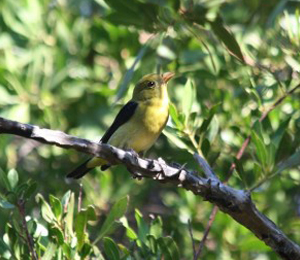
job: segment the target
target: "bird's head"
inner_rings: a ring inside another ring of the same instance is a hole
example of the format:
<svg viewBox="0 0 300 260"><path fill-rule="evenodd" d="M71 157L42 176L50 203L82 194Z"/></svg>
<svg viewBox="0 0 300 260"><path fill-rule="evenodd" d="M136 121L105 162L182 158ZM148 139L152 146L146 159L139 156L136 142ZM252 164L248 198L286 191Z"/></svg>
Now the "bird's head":
<svg viewBox="0 0 300 260"><path fill-rule="evenodd" d="M167 72L161 75L157 74L149 74L144 76L136 85L134 89L133 96L133 100L139 101L144 100L148 100L154 98L163 98L165 93L167 93L166 91L166 87L169 80L174 77L175 74L172 72Z"/></svg>

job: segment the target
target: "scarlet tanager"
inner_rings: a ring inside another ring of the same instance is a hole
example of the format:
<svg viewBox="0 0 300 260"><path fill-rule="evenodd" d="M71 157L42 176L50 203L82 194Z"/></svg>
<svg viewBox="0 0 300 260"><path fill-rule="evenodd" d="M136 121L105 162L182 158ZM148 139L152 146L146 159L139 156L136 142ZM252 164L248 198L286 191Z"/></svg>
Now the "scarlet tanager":
<svg viewBox="0 0 300 260"><path fill-rule="evenodd" d="M167 90L167 83L175 74L171 72L168 72L161 75L155 74L149 74L144 76L136 85L133 92L132 99L120 110L111 126L106 132L100 141L102 143L107 143L113 146L123 149L131 149L138 153L141 153L149 149L154 143L161 133L167 122L169 113L169 100ZM67 175L67 177L79 179L89 171L98 166L101 166L101 170L105 170L110 166L104 159L97 157L92 157L79 166L77 168Z"/></svg>

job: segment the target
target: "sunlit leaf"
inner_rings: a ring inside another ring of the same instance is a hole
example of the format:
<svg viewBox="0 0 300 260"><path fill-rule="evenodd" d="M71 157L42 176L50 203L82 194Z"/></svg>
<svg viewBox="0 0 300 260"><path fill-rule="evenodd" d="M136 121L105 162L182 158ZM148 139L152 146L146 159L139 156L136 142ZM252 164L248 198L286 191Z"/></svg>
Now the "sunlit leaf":
<svg viewBox="0 0 300 260"><path fill-rule="evenodd" d="M114 222L120 218L124 215L127 209L129 199L127 198L129 197L125 197L121 199L114 204L108 215L99 232L99 234L96 240L97 241L99 240L109 232L113 226Z"/></svg>
<svg viewBox="0 0 300 260"><path fill-rule="evenodd" d="M7 201L0 199L0 207L4 208L5 209L13 209L15 206Z"/></svg>
<svg viewBox="0 0 300 260"><path fill-rule="evenodd" d="M53 211L57 219L60 219L62 214L62 206L60 200L52 195L49 195L49 198L50 204L53 209Z"/></svg>
<svg viewBox="0 0 300 260"><path fill-rule="evenodd" d="M171 118L174 122L177 128L180 130L183 128L183 123L185 123L180 121L182 120L180 120L176 106L172 103L170 103L169 107L169 111Z"/></svg>
<svg viewBox="0 0 300 260"><path fill-rule="evenodd" d="M55 220L55 216L50 206L45 200L43 196L39 193L36 196L36 201L40 203L41 205L41 214L44 220L45 220L49 223L51 223Z"/></svg>
<svg viewBox="0 0 300 260"><path fill-rule="evenodd" d="M49 242L49 243L46 250L45 249L45 253L41 259L44 260L49 260L53 259L53 258L57 251L57 245L55 243Z"/></svg>
<svg viewBox="0 0 300 260"><path fill-rule="evenodd" d="M186 120L187 120L191 112L192 106L195 99L195 89L194 84L189 78L186 83L184 88L185 90L185 95L183 99L182 100L182 108L185 115Z"/></svg>
<svg viewBox="0 0 300 260"><path fill-rule="evenodd" d="M150 229L143 218L143 216L141 212L137 209L135 211L135 218L137 223L138 229L138 236L141 241L145 243L147 239L147 234L149 234Z"/></svg>
<svg viewBox="0 0 300 260"><path fill-rule="evenodd" d="M86 232L86 226L89 220L96 220L96 215L94 207L91 205L90 205L86 208L88 209L82 209L78 214L76 218L76 222L75 229L76 235L78 242L78 246L79 250L81 250L88 237L87 233Z"/></svg>
<svg viewBox="0 0 300 260"><path fill-rule="evenodd" d="M9 170L7 177L11 187L13 189L15 188L17 184L19 179L17 171L14 169L10 169L12 170Z"/></svg>

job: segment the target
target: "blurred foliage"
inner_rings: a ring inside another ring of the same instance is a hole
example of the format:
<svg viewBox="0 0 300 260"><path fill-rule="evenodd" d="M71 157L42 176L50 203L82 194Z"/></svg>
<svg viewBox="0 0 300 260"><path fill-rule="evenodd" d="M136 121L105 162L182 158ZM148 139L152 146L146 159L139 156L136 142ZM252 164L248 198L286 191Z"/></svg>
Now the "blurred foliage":
<svg viewBox="0 0 300 260"><path fill-rule="evenodd" d="M170 162L186 163L189 169L198 169L191 154L196 151L204 155L222 179L226 178L232 161L236 161L237 167L229 181L230 186L239 189L251 189L258 208L280 226L291 239L300 243L300 167L300 99L299 91L288 97L261 122L257 120L276 100L299 83L300 5L298 1L274 0L270 1L144 0L123 1L119 0L22 0L18 1L2 0L0 4L0 116L58 130L97 141L112 121L121 105L129 99L135 82L143 75L157 71L175 71L178 77L168 84L171 102L169 123L164 132L147 156L155 158L159 156ZM22 210L25 210L28 232L33 238L36 252L41 259L161 259L191 259L193 252L188 227L190 218L196 243L201 239L213 206L190 193L178 188L148 180L132 180L124 167L118 166L102 174L98 168L82 179L82 189L78 183L64 180L64 176L84 158L82 154L3 134L0 140L1 193L0 254L3 259L29 259L29 249L22 223ZM250 232L220 211L213 225L202 255L204 259L277 259L276 255ZM248 134L252 139L241 160L235 160L235 156Z"/></svg>

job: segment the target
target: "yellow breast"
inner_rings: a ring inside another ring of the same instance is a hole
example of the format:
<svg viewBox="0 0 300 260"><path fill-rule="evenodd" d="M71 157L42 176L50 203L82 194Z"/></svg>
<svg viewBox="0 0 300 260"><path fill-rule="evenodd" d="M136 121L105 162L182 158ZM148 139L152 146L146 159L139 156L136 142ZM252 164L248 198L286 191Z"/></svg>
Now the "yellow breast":
<svg viewBox="0 0 300 260"><path fill-rule="evenodd" d="M125 149L132 149L138 152L146 151L152 146L162 131L165 126L167 122L168 116L168 97L163 99L159 98L148 101L139 102L138 106L132 118L118 129L112 136L109 140L108 143L114 146Z"/></svg>

